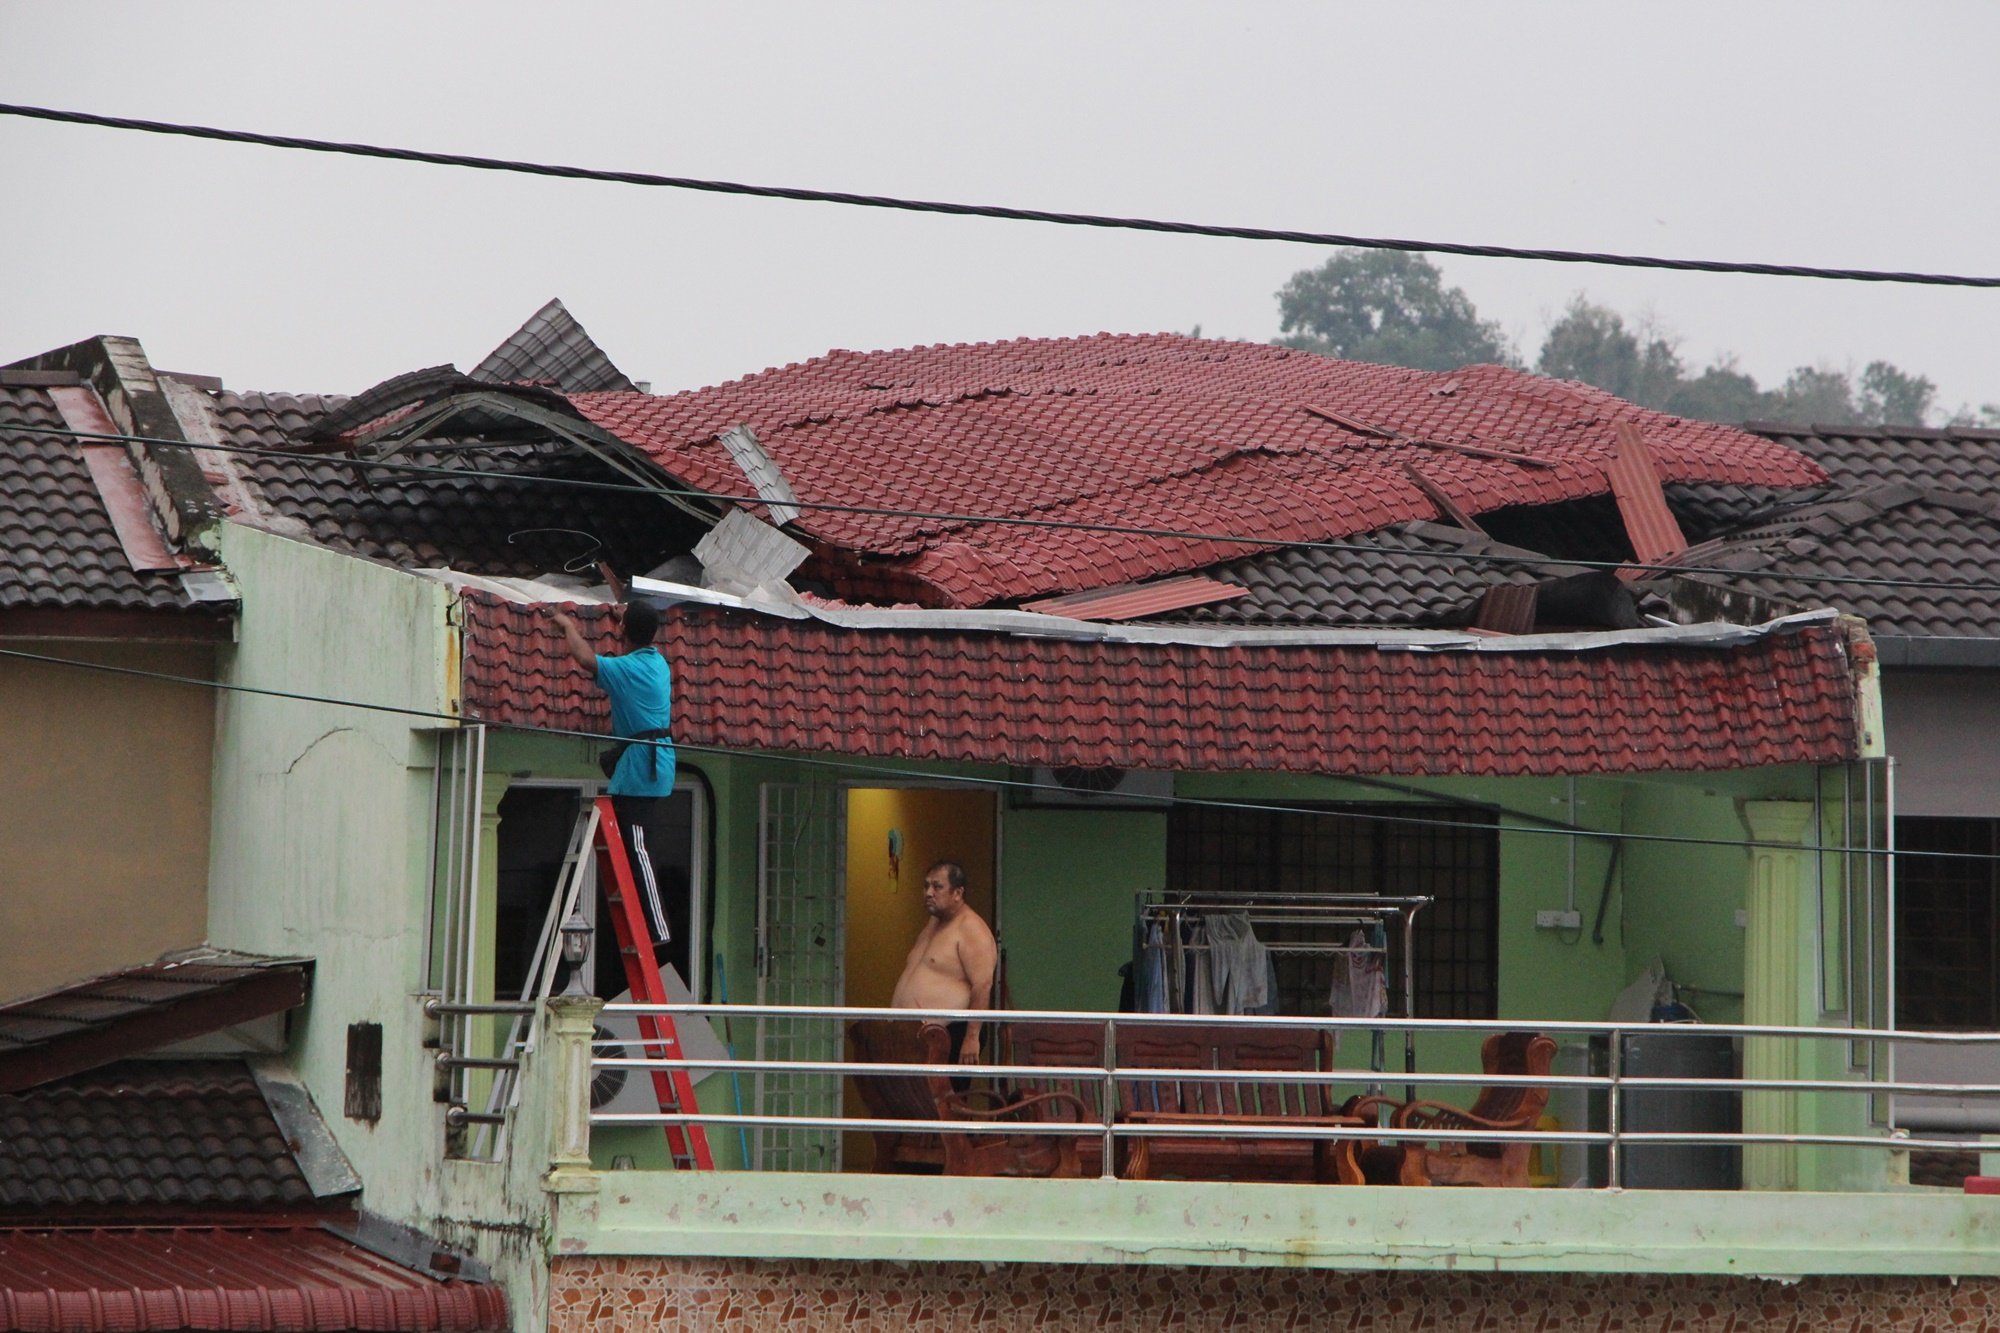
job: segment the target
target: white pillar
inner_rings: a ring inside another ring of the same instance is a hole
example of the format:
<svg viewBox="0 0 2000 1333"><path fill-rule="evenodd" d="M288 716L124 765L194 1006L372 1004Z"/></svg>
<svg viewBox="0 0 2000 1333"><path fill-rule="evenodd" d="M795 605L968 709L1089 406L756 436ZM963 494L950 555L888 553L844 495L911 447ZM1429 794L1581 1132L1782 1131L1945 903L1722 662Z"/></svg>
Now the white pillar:
<svg viewBox="0 0 2000 1333"><path fill-rule="evenodd" d="M556 1193L594 1192L598 1188L599 1174L591 1169L590 1144L590 1106L592 1043L597 1016L604 1002L596 997L555 995L548 1000L544 1045L535 1058L552 1062L552 1078L545 1084L552 1103L550 1110L550 1170L544 1181L546 1190Z"/></svg>

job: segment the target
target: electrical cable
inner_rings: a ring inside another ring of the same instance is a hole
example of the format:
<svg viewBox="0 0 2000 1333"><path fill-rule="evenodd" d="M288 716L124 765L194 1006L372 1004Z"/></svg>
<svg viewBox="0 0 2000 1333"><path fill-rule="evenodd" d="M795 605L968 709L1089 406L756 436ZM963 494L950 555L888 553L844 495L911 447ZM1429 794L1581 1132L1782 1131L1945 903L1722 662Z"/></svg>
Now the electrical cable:
<svg viewBox="0 0 2000 1333"><path fill-rule="evenodd" d="M291 150L537 176L672 189L722 195L832 204L885 210L1203 237L1644 269L1970 288L2000 288L2000 278L1924 272L1673 258L1575 250L1374 237L1301 230L1196 223L979 204L933 201L798 187L775 186L533 162L230 129L15 104L0 104L0 116Z"/></svg>
<svg viewBox="0 0 2000 1333"><path fill-rule="evenodd" d="M774 762L889 778L902 778L969 787L1073 793L1058 785L1011 778L971 777L860 759L843 759L670 740L652 741L576 729L490 721L421 709L233 683L1 648L0 657L211 690L373 712L462 726L479 725L506 732L599 742L622 741L632 745L670 746L679 751L725 757L751 755ZM2000 862L2000 853L1905 851L1879 847L1774 843L1683 835L1577 830L1560 827L1366 813L1347 808L1332 810L1294 804L1186 796L1144 797L1146 804L1341 818L1362 822L1445 829L1484 830L1515 835L1585 838L1750 850L1763 849L1843 855L1879 855L1973 862ZM1337 781L1341 774L1323 775Z"/></svg>
<svg viewBox="0 0 2000 1333"><path fill-rule="evenodd" d="M2000 583L1823 573L1805 575L1713 566L1394 547L1334 540L1296 540L1280 537L1004 515L988 515L787 499L782 504L805 510L863 516L913 519L944 524L1005 526L1338 553L1541 568L1618 571L1637 568L1653 575L1695 575L1748 581L1767 580L1929 591L2000 593ZM348 470L365 468L437 479L488 480L749 506L774 504L763 496L708 491L696 488L548 476L543 474L448 467L254 446L195 442L148 436L0 422L0 431L140 444L277 459L300 464L317 463Z"/></svg>

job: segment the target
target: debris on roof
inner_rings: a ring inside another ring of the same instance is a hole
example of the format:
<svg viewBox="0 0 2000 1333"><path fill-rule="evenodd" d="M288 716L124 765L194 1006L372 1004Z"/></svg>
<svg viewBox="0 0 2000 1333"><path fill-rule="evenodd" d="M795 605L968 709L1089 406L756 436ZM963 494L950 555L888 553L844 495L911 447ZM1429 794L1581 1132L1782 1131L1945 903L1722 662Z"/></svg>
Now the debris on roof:
<svg viewBox="0 0 2000 1333"><path fill-rule="evenodd" d="M484 381L548 384L568 392L633 391L638 387L619 370L559 299L552 299L470 371L471 378Z"/></svg>

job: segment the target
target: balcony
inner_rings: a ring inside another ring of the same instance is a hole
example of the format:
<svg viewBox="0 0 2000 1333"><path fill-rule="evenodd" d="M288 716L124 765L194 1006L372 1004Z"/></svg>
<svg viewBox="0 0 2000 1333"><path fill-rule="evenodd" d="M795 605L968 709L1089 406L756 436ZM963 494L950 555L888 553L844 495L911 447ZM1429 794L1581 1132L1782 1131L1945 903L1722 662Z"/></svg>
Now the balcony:
<svg viewBox="0 0 2000 1333"><path fill-rule="evenodd" d="M855 1022L967 1019L967 1013L763 1006L608 1006L601 1021L641 1023L639 1048L590 1051L598 1002L556 1000L550 1013L557 1133L550 1185L583 1206L558 1209L555 1242L565 1255L601 1254L1727 1274L2000 1274L2000 1201L1976 1193L1908 1184L1911 1153L1976 1150L1975 1140L1894 1130L1898 1099L2000 1097L2000 1085L1895 1079L1895 1051L1913 1046L1992 1051L2000 1035L1716 1025L1158 1016L1065 1011L985 1013L989 1050L1051 1049L1033 1033L1100 1034L1054 1058L973 1066L850 1058L840 1036ZM958 1149L953 1163L1077 1172L1045 1178L837 1168L864 1142L891 1134ZM700 1110L587 1110L592 1078L619 1074L641 1082L676 1071L700 1080ZM667 1011L688 1031L697 1017L724 1024L747 1047L721 1070L712 1055L668 1059L643 1025ZM1533 1030L1557 1052L1533 1073L1490 1072L1454 1056L1498 1034ZM1413 1102L1473 1103L1526 1103L1534 1114L1501 1127L1400 1109ZM716 1171L648 1170L667 1132L705 1136ZM857 1080L899 1087L919 1113L888 1116L841 1106ZM1230 1065L1219 1052L1315 1048L1335 1059ZM1163 1063L1176 1033L1207 1032L1210 1057ZM1417 1178L1505 1181L1449 1188L1401 1183ZM1707 1052L1708 1069L1674 1054L1676 1044ZM956 1076L969 1096L931 1095ZM972 1114L1039 1098L1010 1115ZM1411 1048L1441 1052L1421 1063L1403 1058Z"/></svg>

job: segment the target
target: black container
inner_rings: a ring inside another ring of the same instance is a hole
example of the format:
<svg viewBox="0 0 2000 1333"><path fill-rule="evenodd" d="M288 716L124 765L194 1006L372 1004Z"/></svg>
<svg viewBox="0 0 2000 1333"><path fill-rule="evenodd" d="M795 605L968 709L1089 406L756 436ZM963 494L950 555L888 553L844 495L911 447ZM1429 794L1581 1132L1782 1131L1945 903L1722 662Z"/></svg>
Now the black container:
<svg viewBox="0 0 2000 1333"><path fill-rule="evenodd" d="M1620 1077L1727 1079L1736 1077L1737 1059L1731 1038L1688 1024L1660 1024L1647 1031L1626 1033ZM1741 1187L1741 1147L1735 1144L1621 1144L1620 1184L1633 1189L1735 1190ZM1675 1132L1736 1133L1741 1125L1741 1096L1735 1089L1649 1088L1623 1091L1619 1126L1622 1132ZM1590 1096L1588 1121L1591 1130L1608 1131L1608 1095L1600 1091ZM1599 1187L1608 1180L1608 1150L1598 1146L1590 1152L1587 1183ZM1590 1073L1608 1074L1608 1038L1598 1037L1591 1040Z"/></svg>

